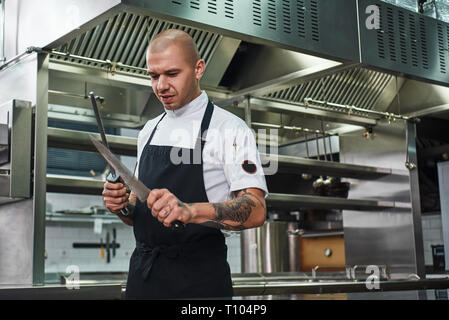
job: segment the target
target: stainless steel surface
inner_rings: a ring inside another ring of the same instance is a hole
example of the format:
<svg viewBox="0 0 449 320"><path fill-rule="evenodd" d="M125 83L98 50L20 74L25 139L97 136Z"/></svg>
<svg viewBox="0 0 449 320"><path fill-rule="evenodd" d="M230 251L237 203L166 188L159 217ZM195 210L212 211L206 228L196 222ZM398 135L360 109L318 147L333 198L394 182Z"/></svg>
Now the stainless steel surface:
<svg viewBox="0 0 449 320"><path fill-rule="evenodd" d="M31 285L33 281L33 269L34 218L32 214L33 210L33 199L26 199L17 202L6 204L0 204L0 259L1 263L0 272L0 285L15 285L24 284Z"/></svg>
<svg viewBox="0 0 449 320"><path fill-rule="evenodd" d="M392 276L400 278L407 274L417 273L422 277L423 265L423 251L419 244L422 240L422 234L416 231L420 217L420 208L415 208L416 202L412 201L412 193L410 172L408 175L390 175L374 181L347 180L352 183L349 193L349 198L371 199L404 204L403 208L396 208L392 207L386 210L359 211L343 210L343 221L345 237L345 252L347 265L386 265L390 268ZM408 142L407 137L407 124L403 121L380 123L374 129L375 134L371 139L367 139L362 136L363 130L340 135L340 160L344 163L356 163L365 165L388 166L393 169L404 170L407 157ZM411 134L408 139L413 139Z"/></svg>
<svg viewBox="0 0 449 320"><path fill-rule="evenodd" d="M447 161L445 162L440 162L437 164L438 168L439 193L440 197L441 209L442 233L443 237L444 252L445 258L445 270L449 270L449 189L449 162Z"/></svg>
<svg viewBox="0 0 449 320"><path fill-rule="evenodd" d="M284 194L280 194L270 193L267 198L267 207L272 208L293 211L304 208L339 209L362 210L374 211L379 210L386 210L394 208L398 210L408 210L410 205L406 203L381 200L369 200L349 199L328 197ZM99 179L80 177L75 177L60 175L55 175L49 174L46 179L47 183L47 188L49 192L54 192L90 194L99 194L103 188L104 181Z"/></svg>
<svg viewBox="0 0 449 320"><path fill-rule="evenodd" d="M44 284L45 260L44 254L45 250L45 225L46 203L46 184L47 162L47 138L48 116L48 100L49 78L49 56L46 54L38 54L37 58L36 99L36 103L34 117L34 132L33 183L33 222L32 224L34 228L33 233L33 284Z"/></svg>
<svg viewBox="0 0 449 320"><path fill-rule="evenodd" d="M58 175L48 174L46 178L47 187L47 191L50 192L74 193L83 194L92 194L99 195L103 189L105 183L104 179L99 179L80 177L76 176Z"/></svg>
<svg viewBox="0 0 449 320"><path fill-rule="evenodd" d="M294 115L298 116L301 114L307 115L312 118L318 118L323 120L334 121L340 123L352 124L362 126L374 126L378 123L376 119L368 118L366 116L350 115L345 112L338 111L321 108L310 108L303 103L295 103L265 98L251 98L251 106L252 110L259 110L265 112L275 112L290 115Z"/></svg>
<svg viewBox="0 0 449 320"><path fill-rule="evenodd" d="M91 110L75 107L73 106L49 105L48 114L49 119L69 121L70 122L74 122L90 124L96 124L95 118ZM103 121L105 126L127 128L135 129L143 126L149 119L142 117L129 114L115 113L106 113ZM54 92L49 91L49 99L52 100L52 96Z"/></svg>
<svg viewBox="0 0 449 320"><path fill-rule="evenodd" d="M149 77L140 75L135 73L129 74L131 73L117 70L113 75L110 71L109 64L95 66L77 63L73 63L54 59L50 61L50 67L51 73L61 78L68 78L73 80L86 81L93 83L97 83L111 85L115 85L128 88L131 87L135 89L152 90L149 81Z"/></svg>
<svg viewBox="0 0 449 320"><path fill-rule="evenodd" d="M30 102L17 100L13 100L0 106L0 123L7 124L10 135L10 159L9 164L0 166L0 169L9 170L10 179L9 190L5 193L0 193L1 196L12 198L26 198L30 197L31 187L31 165L32 121L32 110Z"/></svg>
<svg viewBox="0 0 449 320"><path fill-rule="evenodd" d="M197 44L200 56L204 59L207 65L210 60L210 58L221 42L221 37L219 34L198 29L155 18L141 13L119 12L111 18L59 47L55 50L71 54L65 58L59 55L54 57L56 59L62 59L77 63L87 63L87 61L79 61L75 56L79 56L90 59L94 66L101 64L101 61L109 61L113 64L116 71L121 71L133 68L132 72L142 75L146 75L146 53L147 45L156 35L164 30L171 28L184 30L189 33ZM233 53L227 57L229 63L235 51L236 47ZM226 55L221 57L222 60Z"/></svg>
<svg viewBox="0 0 449 320"><path fill-rule="evenodd" d="M445 112L449 111L449 104L445 104L443 105L425 108L423 110L412 112L406 115L407 117L412 118L416 118L428 116L435 116L441 113L445 113Z"/></svg>
<svg viewBox="0 0 449 320"><path fill-rule="evenodd" d="M400 210L407 208L407 204L393 201L377 200L370 200L350 199L330 197L314 196L303 195L281 194L270 193L266 199L268 208L281 209L291 211L295 211L299 209L309 208L330 209L355 210L367 211L386 210L396 208Z"/></svg>
<svg viewBox="0 0 449 320"><path fill-rule="evenodd" d="M376 299L388 300L421 299L435 299L435 290L443 290L448 288L448 278L410 281L380 281L380 290L368 290L364 281L359 282L339 280L334 279L311 281L300 274L293 274L289 276L273 276L269 274L257 274L233 275L233 284L235 296L231 300L293 300L330 300L334 299L341 300L361 299L365 300ZM107 281L80 281L80 290L68 290L64 284L39 286L0 286L0 300L26 300L30 299L49 300L118 300L124 298L126 290L124 282L116 280ZM421 296L417 290L426 290Z"/></svg>
<svg viewBox="0 0 449 320"><path fill-rule="evenodd" d="M374 294L381 292L415 290L438 289L447 289L449 286L449 279L445 277L438 279L402 280L395 280L379 281L379 290L370 290L365 281L353 281L339 277L318 277L314 279L311 275L305 274L296 274L292 273L290 277L285 277L273 276L269 274L244 274L233 277L233 285L235 294L243 296L256 295L314 293L324 294L329 293L343 293L370 292Z"/></svg>
<svg viewBox="0 0 449 320"><path fill-rule="evenodd" d="M22 161L32 162L33 174L25 179L34 182L31 186L33 199L2 205L1 226L6 229L2 234L2 245L0 254L6 258L1 261L9 261L6 268L1 267L2 281L32 284L43 284L44 270L45 224L46 175L47 139L46 133L47 123L48 61L46 55L33 53L21 59L7 69L0 72L0 97L5 101L16 99L30 101L35 110L34 117L34 128L32 146L33 153ZM27 185L27 181L21 182ZM20 257L14 260L14 256Z"/></svg>
<svg viewBox="0 0 449 320"><path fill-rule="evenodd" d="M308 173L318 175L343 177L365 179L377 179L392 174L405 175L409 173L405 170L394 170L390 168L384 168L342 163L338 162L324 161L297 157L280 155L260 154L260 156L262 163L267 163L271 161L277 161L278 163L279 172L304 173Z"/></svg>
<svg viewBox="0 0 449 320"><path fill-rule="evenodd" d="M412 222L414 245L413 243L416 268L416 274L421 277L424 277L426 273L425 268L423 233L422 222L422 214L421 207L420 190L418 166L417 145L416 147L417 133L415 121L407 121L406 126L406 162L405 166L408 168L410 176L410 198L412 209Z"/></svg>
<svg viewBox="0 0 449 320"><path fill-rule="evenodd" d="M102 156L117 173L135 194L140 201L145 203L148 197L150 190L141 182L108 150L105 146L100 143L92 136L89 136L92 142Z"/></svg>
<svg viewBox="0 0 449 320"><path fill-rule="evenodd" d="M221 36L219 41L213 49L204 74L201 80L201 84L204 84L215 87L218 87L225 73L241 42L241 40Z"/></svg>
<svg viewBox="0 0 449 320"><path fill-rule="evenodd" d="M364 68L359 66L350 65L345 70L323 75L312 81L305 82L279 90L273 90L267 94L267 97L295 102L304 102L306 98L331 102L337 104L349 106L353 105L365 110L372 110L385 88L392 76L388 74L370 70Z"/></svg>
<svg viewBox="0 0 449 320"><path fill-rule="evenodd" d="M335 73L343 69L353 68L354 64L345 65L338 62L325 60L318 64L307 68L303 70L298 71L254 85L248 88L241 89L230 96L230 99L249 95L254 96L262 96L265 94L285 89L301 83L308 82L314 79L322 78L330 73Z"/></svg>
<svg viewBox="0 0 449 320"><path fill-rule="evenodd" d="M299 270L298 253L298 236L290 232L298 228L298 223L294 222L271 221L267 221L263 226L258 228L245 230L241 231L241 249L242 273L268 273L289 272Z"/></svg>
<svg viewBox="0 0 449 320"><path fill-rule="evenodd" d="M267 163L271 161L278 161L279 172L308 173L333 176L358 178L365 179L377 179L390 174L403 175L409 174L406 170L376 167L317 160L290 156L268 154L260 153L262 163ZM88 132L54 128L48 128L48 140L49 146L82 150L95 150L91 145ZM107 139L112 151L117 154L136 156L137 150L137 139L129 137L110 135L106 135ZM98 134L92 134L98 139Z"/></svg>
<svg viewBox="0 0 449 320"><path fill-rule="evenodd" d="M358 0L361 50L361 62L366 65L375 68L398 74L406 74L416 79L425 79L448 87L448 73L449 58L446 51L448 43L446 38L449 34L449 24L425 16L381 1ZM379 10L379 29L368 29L365 24L371 13L365 13L366 8L371 5L375 5Z"/></svg>
<svg viewBox="0 0 449 320"><path fill-rule="evenodd" d="M111 281L108 283L92 283L80 284L79 289L70 290L64 285L26 286L12 286L0 287L0 300L119 300L123 299L122 282Z"/></svg>
<svg viewBox="0 0 449 320"><path fill-rule="evenodd" d="M100 139L99 134L85 132L81 131L55 128L48 128L48 147L65 148L88 151L96 151L89 138L89 134L93 136L97 139ZM112 151L117 154L133 156L137 156L137 139L135 138L112 135L105 135Z"/></svg>
<svg viewBox="0 0 449 320"><path fill-rule="evenodd" d="M247 41L269 44L299 51L313 52L323 56L331 56L354 61L358 59L357 31L354 27L357 20L355 3L351 1L341 1L337 3L331 0L308 0L303 2L285 1L278 5L271 1L265 1L254 3L247 1L234 1L231 10L225 10L223 1L212 5L200 4L192 6L185 2L123 0L122 3L126 5L126 10L140 13L145 12L150 15L159 18L165 18L177 22L216 31L224 35ZM336 17L333 13L338 9L345 15ZM330 28L333 32L326 32ZM343 37L334 37L339 34Z"/></svg>

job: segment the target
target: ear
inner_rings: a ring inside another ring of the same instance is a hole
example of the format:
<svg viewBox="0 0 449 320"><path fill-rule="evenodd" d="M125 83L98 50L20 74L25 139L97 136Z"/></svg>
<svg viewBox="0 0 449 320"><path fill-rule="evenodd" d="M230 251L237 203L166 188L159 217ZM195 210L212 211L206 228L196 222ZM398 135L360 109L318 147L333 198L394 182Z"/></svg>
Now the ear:
<svg viewBox="0 0 449 320"><path fill-rule="evenodd" d="M200 80L202 77L205 71L205 61L203 59L199 59L195 66L195 76L197 80Z"/></svg>

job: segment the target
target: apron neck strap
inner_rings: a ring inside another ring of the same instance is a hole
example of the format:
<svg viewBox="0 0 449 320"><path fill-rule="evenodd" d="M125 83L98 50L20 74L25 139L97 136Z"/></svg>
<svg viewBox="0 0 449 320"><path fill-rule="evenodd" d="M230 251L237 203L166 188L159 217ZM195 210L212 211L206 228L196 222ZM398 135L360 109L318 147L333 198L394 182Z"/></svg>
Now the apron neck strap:
<svg viewBox="0 0 449 320"><path fill-rule="evenodd" d="M167 114L168 113L164 113L163 115L158 122L154 128L152 132L148 141L148 144L150 144L153 138L158 126L160 123L164 118Z"/></svg>
<svg viewBox="0 0 449 320"><path fill-rule="evenodd" d="M206 137L205 134L209 127L213 112L214 106L213 104L209 99L208 104L205 113L203 117L201 125L201 129L199 133L199 137L198 137L201 142L201 150L203 149L206 141Z"/></svg>
<svg viewBox="0 0 449 320"><path fill-rule="evenodd" d="M197 141L201 141L201 151L204 147L205 143L205 138L204 133L208 130L212 116L214 107L213 103L209 100L208 103L205 113L202 120L201 127ZM164 114L158 122L154 128L152 132L148 141L148 144L150 144L153 138L157 128L160 123L164 118L167 114L168 113L164 113ZM199 143L196 143L195 148L195 150L198 144Z"/></svg>

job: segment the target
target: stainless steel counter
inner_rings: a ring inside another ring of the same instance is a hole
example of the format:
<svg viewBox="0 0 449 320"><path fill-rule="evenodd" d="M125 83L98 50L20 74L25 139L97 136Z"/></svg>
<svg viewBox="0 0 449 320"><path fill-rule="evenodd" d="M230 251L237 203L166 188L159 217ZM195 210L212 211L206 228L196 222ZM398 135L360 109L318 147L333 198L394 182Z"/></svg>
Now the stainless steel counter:
<svg viewBox="0 0 449 320"><path fill-rule="evenodd" d="M266 275L258 274L233 274L234 295L233 300L359 300L386 300L390 299L401 300L417 300L438 299L446 297L449 289L449 275L441 275L426 279L402 280L385 280L379 282L379 290L367 288L365 281L343 280L340 274L334 273L325 274L313 279L310 274L300 273ZM63 284L39 286L0 286L0 300L27 300L31 299L48 300L117 300L125 298L126 280L121 279L109 280L92 280L81 275L78 289L69 289Z"/></svg>

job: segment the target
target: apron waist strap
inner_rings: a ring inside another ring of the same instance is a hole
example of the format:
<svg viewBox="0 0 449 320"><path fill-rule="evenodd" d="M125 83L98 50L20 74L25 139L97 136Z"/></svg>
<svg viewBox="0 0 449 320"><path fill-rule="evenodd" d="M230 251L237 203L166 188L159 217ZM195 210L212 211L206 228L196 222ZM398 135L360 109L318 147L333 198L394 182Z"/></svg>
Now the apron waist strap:
<svg viewBox="0 0 449 320"><path fill-rule="evenodd" d="M151 247L145 243L139 242L136 243L136 250L138 255L142 257L140 261L139 269L142 274L143 279L147 279L149 276L153 265L157 258L161 255L172 259L176 259L180 254L189 254L189 252L200 250L201 251L209 249L216 249L224 246L225 244L224 239L218 238L220 239L205 239L201 241L194 242L188 243L184 243L173 245L168 246L164 245L160 245Z"/></svg>

